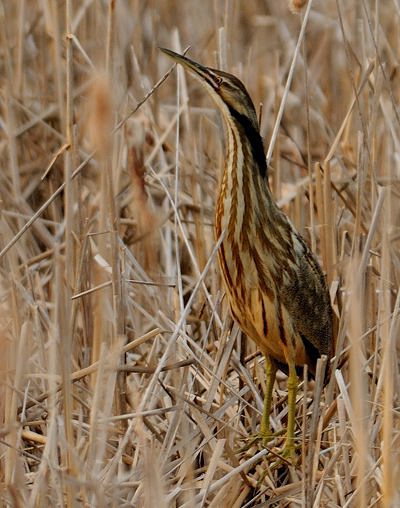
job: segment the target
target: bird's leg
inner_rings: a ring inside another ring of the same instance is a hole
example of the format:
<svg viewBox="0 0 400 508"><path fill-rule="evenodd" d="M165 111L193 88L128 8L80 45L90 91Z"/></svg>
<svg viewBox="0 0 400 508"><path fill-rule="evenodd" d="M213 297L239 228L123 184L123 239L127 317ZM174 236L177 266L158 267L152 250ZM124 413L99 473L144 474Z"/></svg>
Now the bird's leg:
<svg viewBox="0 0 400 508"><path fill-rule="evenodd" d="M289 374L287 383L288 391L288 414L287 435L285 445L282 451L283 456L291 459L295 457L295 451L294 436L295 424L296 402L297 389L298 385L298 380L294 361L292 359L288 362L289 364Z"/></svg>
<svg viewBox="0 0 400 508"><path fill-rule="evenodd" d="M259 433L252 437L246 445L240 451L242 452L247 450L256 442L261 441L262 447L267 447L268 443L277 435L271 431L270 420L270 415L272 399L272 395L277 369L277 364L273 359L265 355L265 365L266 383L264 401L262 418Z"/></svg>
<svg viewBox="0 0 400 508"><path fill-rule="evenodd" d="M272 397L273 387L274 386L277 369L276 362L271 358L265 355L265 366L266 382L263 412L260 430L260 437L261 437L263 446L266 446L268 442L272 439L273 435L271 430L270 421L270 417Z"/></svg>

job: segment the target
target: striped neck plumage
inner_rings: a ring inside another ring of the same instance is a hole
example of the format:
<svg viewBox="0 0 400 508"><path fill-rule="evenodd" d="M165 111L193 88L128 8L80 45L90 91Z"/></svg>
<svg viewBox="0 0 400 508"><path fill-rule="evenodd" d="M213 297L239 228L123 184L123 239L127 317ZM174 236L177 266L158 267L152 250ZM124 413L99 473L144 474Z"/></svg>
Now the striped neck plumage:
<svg viewBox="0 0 400 508"><path fill-rule="evenodd" d="M249 228L259 203L265 205L269 197L268 186L266 182L267 172L265 155L260 134L254 127L252 120L225 105L221 110L225 125L226 137L226 156L217 205L216 224L216 232L218 237L223 229L227 229L227 240L238 236L243 228ZM242 237L247 235L244 230Z"/></svg>

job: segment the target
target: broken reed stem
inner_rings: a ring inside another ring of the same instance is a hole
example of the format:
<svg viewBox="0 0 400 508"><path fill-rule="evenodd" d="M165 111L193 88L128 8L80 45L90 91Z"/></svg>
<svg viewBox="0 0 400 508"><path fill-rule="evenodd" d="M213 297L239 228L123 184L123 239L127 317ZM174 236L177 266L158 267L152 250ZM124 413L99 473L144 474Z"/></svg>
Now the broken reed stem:
<svg viewBox="0 0 400 508"><path fill-rule="evenodd" d="M117 165L116 143L114 143L115 134L110 142L110 153L106 176L108 193L104 193L108 198L109 222L111 226L111 252L113 307L113 315L114 319L113 328L114 342L122 341L126 343L125 319L124 320L125 312L122 297L123 288L122 283L122 267L119 240L120 242L119 229L119 211L116 204L114 186L114 180L118 181L116 177L118 168ZM114 50L114 44L115 2L110 2L108 13L107 51L106 58L106 69L109 88L108 92L111 92L110 84L112 83L114 75L114 70L111 64ZM116 405L116 412L123 415L126 411L126 377L123 371L120 371L117 376L117 382L118 394L115 401ZM111 121L106 129L111 131ZM119 362L123 363L125 359L121 358Z"/></svg>
<svg viewBox="0 0 400 508"><path fill-rule="evenodd" d="M313 405L310 425L306 463L305 470L305 507L313 507L314 489L318 467L318 460L320 449L320 436L317 440L317 432L319 422L323 422L323 411L321 415L320 401L324 385L325 372L327 365L327 359L326 355L322 355L317 361L314 392L313 395Z"/></svg>
<svg viewBox="0 0 400 508"><path fill-rule="evenodd" d="M73 205L74 199L72 181L72 149L67 149L64 153L64 180L65 184L64 201L65 225L65 260L61 263L61 255L57 256L58 248L56 244L56 257L59 261L56 266L56 274L58 271L58 279L56 300L55 327L57 331L60 347L61 381L63 400L63 410L65 434L65 465L70 476L75 477L76 469L73 451L75 447L75 441L72 423L73 417L73 401L71 377L73 352L72 341L72 309L71 296L73 289L73 282L75 277L73 232ZM73 149L73 59L71 34L72 4L71 0L67 0L65 6L65 25L66 33L65 37L66 51L65 66L66 91L65 106L65 122L66 144ZM75 504L76 489L71 482L66 482L66 503L69 508Z"/></svg>
<svg viewBox="0 0 400 508"><path fill-rule="evenodd" d="M316 195L317 217L319 229L320 237L320 247L321 255L324 267L328 267L327 243L326 242L327 235L326 234L326 222L324 202L323 198L324 194L324 190L323 181L321 176L322 168L320 163L316 163L314 167L315 183Z"/></svg>
<svg viewBox="0 0 400 508"><path fill-rule="evenodd" d="M325 232L326 262L324 266L326 271L326 276L329 288L334 278L336 263L336 248L334 230L334 210L332 196L331 174L330 163L328 162L323 165L323 202L324 206Z"/></svg>

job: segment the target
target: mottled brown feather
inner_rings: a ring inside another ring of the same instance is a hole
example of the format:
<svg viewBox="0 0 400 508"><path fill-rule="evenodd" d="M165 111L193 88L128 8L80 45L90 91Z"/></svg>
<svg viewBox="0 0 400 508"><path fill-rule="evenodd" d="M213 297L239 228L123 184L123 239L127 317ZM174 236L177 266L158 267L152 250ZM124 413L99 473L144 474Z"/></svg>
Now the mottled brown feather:
<svg viewBox="0 0 400 508"><path fill-rule="evenodd" d="M255 341L265 355L274 359L279 365L300 366L306 363L313 373L318 356L324 354L331 358L333 350L332 313L329 294L325 279L316 258L294 227L274 202L268 185L266 159L254 105L244 85L235 77L225 72L208 68L168 50L164 51L185 66L206 88L222 113L226 132L226 161L224 166L216 208L215 231L217 238L225 231L219 254L219 262L233 316L247 336Z"/></svg>

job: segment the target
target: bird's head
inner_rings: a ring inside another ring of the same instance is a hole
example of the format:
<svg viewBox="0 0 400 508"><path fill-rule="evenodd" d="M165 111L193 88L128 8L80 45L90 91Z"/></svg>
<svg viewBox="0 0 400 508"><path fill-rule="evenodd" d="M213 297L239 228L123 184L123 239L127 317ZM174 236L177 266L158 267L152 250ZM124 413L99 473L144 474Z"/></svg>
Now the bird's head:
<svg viewBox="0 0 400 508"><path fill-rule="evenodd" d="M243 84L239 79L232 75L223 71L206 67L184 56L164 48L159 48L166 54L175 61L179 63L195 77L204 86L215 101L223 113L226 107L232 117L236 116L247 117L254 129L258 131L259 127L256 112L252 101L246 89Z"/></svg>

